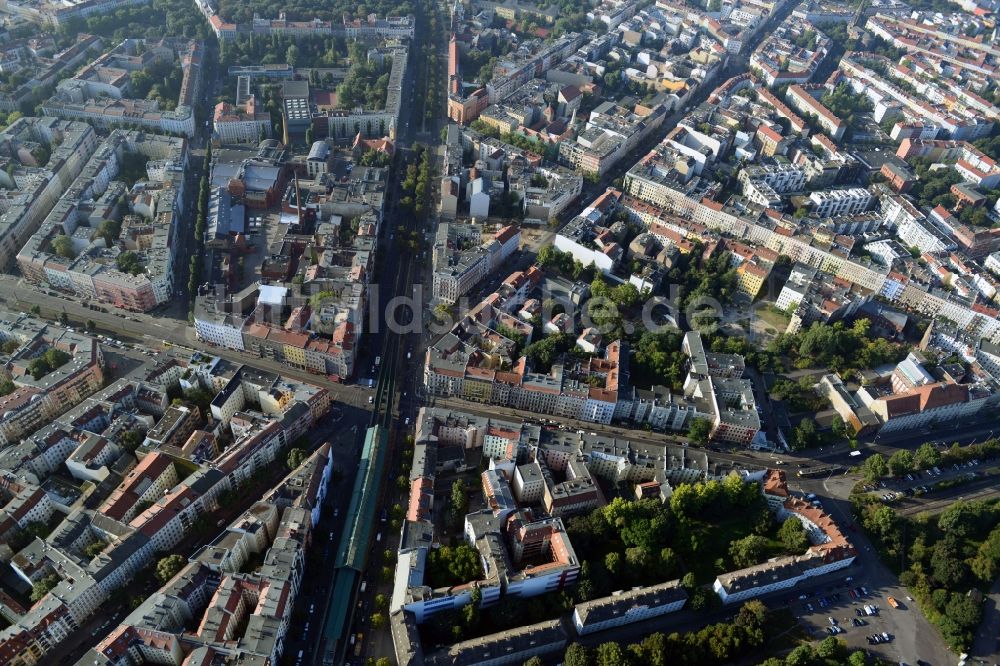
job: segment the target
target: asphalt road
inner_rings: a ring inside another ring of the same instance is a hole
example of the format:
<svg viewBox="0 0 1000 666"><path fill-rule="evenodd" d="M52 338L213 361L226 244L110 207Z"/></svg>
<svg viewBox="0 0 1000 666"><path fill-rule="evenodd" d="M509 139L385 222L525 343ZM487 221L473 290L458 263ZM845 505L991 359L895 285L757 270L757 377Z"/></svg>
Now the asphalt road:
<svg viewBox="0 0 1000 666"><path fill-rule="evenodd" d="M62 312L68 316L71 326L83 327L87 321L94 321L99 332L105 332L122 339L129 339L155 349L165 349L164 341L172 345L207 351L230 361L252 365L326 388L337 402L362 407L366 405L371 390L361 385L347 385L331 381L325 376L311 373L270 359L239 351L213 346L197 340L192 329L187 322L151 314L125 312L107 307L108 312L93 311L78 300L46 294L10 275L0 275L0 288L4 292L0 298L10 310L27 312L32 305L38 305L44 314L56 320Z"/></svg>
<svg viewBox="0 0 1000 666"><path fill-rule="evenodd" d="M617 179L623 177L636 162L658 144L677 124L686 115L683 110L679 110L664 119L663 124L635 149L623 157L596 182L585 181L580 195L577 200L566 209L559 218L563 224L571 220L609 187ZM752 39L745 43L741 54L730 54L726 63L713 78L704 82L685 104L685 108L692 109L704 102L719 84L746 71L749 65L749 54L800 4L801 0L794 0L769 18Z"/></svg>
<svg viewBox="0 0 1000 666"><path fill-rule="evenodd" d="M790 485L818 495L825 510L831 514L858 550L856 564L864 574L856 584L866 585L873 596L882 602L871 601L882 608L882 614L873 625L895 637L891 643L869 646L865 638L869 632L862 628L850 628L847 633L841 635L851 647L868 649L894 663L915 664L918 659L937 665L953 662L956 656L949 652L938 632L926 619L913 603L905 610L892 610L884 600L889 595L904 601L908 593L899 583L897 578L882 562L873 546L862 531L855 527L848 496L858 480L858 476L840 474L821 479L790 479ZM806 618L813 625L824 623L831 613L817 609ZM853 615L853 610L846 599L835 610Z"/></svg>
<svg viewBox="0 0 1000 666"><path fill-rule="evenodd" d="M995 665L1000 661L1000 577L994 583L985 600L983 611L983 619L976 635L973 646L968 650L973 662L985 664L991 663Z"/></svg>
<svg viewBox="0 0 1000 666"><path fill-rule="evenodd" d="M205 348L204 343L197 343L186 321L110 310L106 313L90 310L78 301L45 295L9 276L0 276L0 283L9 307L26 311L30 305L39 305L45 313L56 316L63 311L79 325L92 319L100 329L159 348L164 340L172 344ZM917 610L892 612L892 630L884 629L898 638L888 646L872 646L884 657L915 664L917 657L932 663L946 663L954 657L944 650L935 632ZM364 387L345 385L270 360L220 348L211 348L209 352L235 362L247 363L325 387L337 402L358 407L355 426L368 419L363 414L370 391ZM418 228L414 220L400 214L398 206L399 188L390 184L379 257L382 276L390 275L402 262L402 248L386 230L395 230L401 225L427 233L432 227ZM324 598L332 570L328 559L335 545L329 537L324 545L321 529L316 542L324 547L311 554L312 573L295 612L310 616L310 609ZM587 185L577 202L563 219L570 220L656 143L682 118L680 112L667 118L662 129L633 154L626 157L597 183ZM859 564L871 590L906 598L891 573L881 564L862 534L853 531L852 537L859 545ZM408 146L417 139L438 141L438 126L419 133L423 122L416 104L404 106L397 132L400 158L408 155ZM404 363L405 373L400 379L399 417L412 419L421 403L418 396L420 363ZM802 480L803 489L818 487L843 525L852 522L845 499L827 489L829 480ZM335 464L348 484L357 466L357 436L353 442L337 446ZM712 456L751 466L767 466L776 463L774 456L744 452L712 452ZM847 450L833 448L807 456L781 455L791 468L796 464L812 464L817 460L846 459ZM366 632L371 641L364 653L375 657L392 654L388 631ZM923 437L904 436L897 440L869 443L866 449L889 453L899 447L911 448L925 441ZM614 427L600 427L601 431L655 443L683 439ZM369 360L383 348L388 332L384 325L368 335L360 346ZM346 506L335 506L339 493L330 493L336 515L326 512L321 527L337 536ZM378 585L371 585L358 601L365 612L356 614L354 632L365 626ZM733 55L713 83L718 83L745 70L747 58ZM453 401L467 411L520 419L523 413ZM417 58L410 58L402 99L416 99L418 91L414 90ZM296 649L310 649L312 625L300 638L292 637L287 654L296 654ZM414 358L421 359L423 346L420 335L407 335L403 349L412 349ZM383 279L375 287L382 303L387 303L393 295L393 280ZM983 427L968 428L953 435L935 434L950 440L985 435ZM688 102L692 107L702 102L712 90L707 84ZM426 36L419 28L410 49L418 54ZM385 535L384 548L395 547L398 535ZM748 52L771 30L766 26L748 47ZM776 25L798 3L793 3L771 21ZM207 100L218 85L218 74L204 92ZM596 424L579 423L579 428L597 429ZM394 452L390 470L398 464L398 453ZM868 647L860 631L853 633ZM406 294L412 287L412 280L406 280ZM348 428L348 423L339 424L341 431Z"/></svg>
<svg viewBox="0 0 1000 666"><path fill-rule="evenodd" d="M400 209L401 188L398 183L404 162L414 158L410 147L417 139L429 144L430 151L435 151L439 136L436 125L425 133L418 103L402 106L397 132L396 167L391 174L383 221L381 225L376 274L379 280L371 287L377 294L378 307L383 308L398 296L412 296L415 282L421 276L415 262L407 262L401 236L403 232L415 231L423 238L433 229L433 219L428 219L422 224ZM415 388L420 375L418 359L422 358L422 342L419 328L400 333L389 330L385 310L377 313L378 324L366 335L359 346L363 357L358 376L368 376L373 357L384 354L390 336L400 334L401 376L394 378L400 396L395 409L397 428L405 428L405 418L413 422L419 406ZM381 554L384 549L397 550L399 535L386 527L377 531L382 538L372 545L367 568L362 580L366 581L365 592L358 592L351 601L352 613L345 636L362 633L361 659L353 657L353 645L346 658L347 663L362 662L367 658L393 655L391 636L387 628L379 630L372 628L370 620L376 594L389 592L386 584L378 584L378 576L372 574L382 568ZM411 45L402 94L403 100L417 100L422 91L416 90L417 68L423 65L418 56L429 36L420 17ZM324 556L325 566L316 567L310 584L317 589L308 596L310 607L315 603L315 618L325 617L325 607L335 571ZM400 447L394 446L398 437L391 437L379 500L383 507L395 500L397 491L394 483L401 461ZM310 633L301 643L304 654L316 654L323 637L310 623ZM342 400L359 391L357 387L338 386ZM397 290L396 276L401 266L409 267ZM334 538L325 548L335 549L341 530L333 528ZM444 52L447 44L439 39L438 50ZM390 410L395 401L394 397L389 400ZM342 516L347 509L346 504L340 510ZM345 482L353 482L353 474Z"/></svg>
<svg viewBox="0 0 1000 666"><path fill-rule="evenodd" d="M996 469L978 472L982 475L973 480L958 486L941 491L936 491L932 489L930 493L922 496L905 498L894 505L898 513L904 515L916 515L922 513L939 513L958 501L967 501L982 500L1000 495L1000 487L998 487ZM949 476L960 476L968 472L964 471Z"/></svg>
<svg viewBox="0 0 1000 666"><path fill-rule="evenodd" d="M312 544L307 554L304 578L310 584L302 586L293 613L293 623L300 631L289 633L285 651L286 656L296 656L300 650L305 654L311 652L320 635L323 606L329 593L330 574L350 501L351 485L357 472L358 460L368 419L366 415L360 415L355 419L347 418L328 424L327 429L315 437L315 441L329 441L334 459L335 480L331 480L321 517L315 529Z"/></svg>
<svg viewBox="0 0 1000 666"><path fill-rule="evenodd" d="M357 469L359 448L356 433L362 433L369 417L368 411L351 408L340 408L319 422L309 433L310 451L315 450L324 443L330 442L335 476L342 480L333 483L328 496L331 506L343 506L343 512L350 495L340 492ZM48 663L75 662L107 632L130 612L122 606L112 606L103 613L96 613L77 630L65 638L47 655ZM248 492L237 496L232 506L225 507L212 517L229 523L260 498L258 493ZM202 535L190 534L172 550L187 556L193 555L205 543L215 538L223 528L219 528ZM141 577L129 583L127 596L146 596L154 591L159 585ZM140 351L114 348L107 351L109 357L120 363L126 358L138 361L148 360ZM317 569L326 566L321 559L328 553L314 548L310 552ZM271 473L279 478L284 477L284 460L277 462ZM340 521L330 511L323 517L335 525ZM303 598L307 599L317 590L309 585L302 589L308 592ZM323 544L321 523L319 535L313 544ZM296 637L295 632L289 632L294 644ZM267 484L266 489L274 484Z"/></svg>
<svg viewBox="0 0 1000 666"><path fill-rule="evenodd" d="M178 345L190 345L193 341L187 323L140 314L92 311L77 301L50 296L18 282L16 278L3 275L0 279L8 305L16 309L27 310L27 304L39 304L45 313L56 316L63 311L80 325L89 319L94 321L100 329L157 347L165 340ZM225 349L211 349L212 352L236 362L248 363L321 385L329 389L337 401L365 410L369 391L362 387L337 384L322 377L294 369L272 361ZM924 644L941 642L935 630L926 623L919 611L912 610L906 615L921 626L900 626L889 632L900 638L886 646L871 646L889 655L897 653L912 664L916 655L933 654L944 647ZM813 452L807 456L744 452L712 452L713 457L750 466L774 466L779 459L786 463L791 478L797 465L814 465L817 461L851 463L846 445ZM864 569L870 572L869 587L902 598L906 595L889 571L882 566L866 542L859 559L865 560ZM834 500L829 508L845 524L852 522L846 500L848 487L839 496L828 493L828 480L796 480L804 490ZM413 417L420 404L416 390L418 386L418 368L414 363L401 380L401 391L406 394L400 402L400 417ZM481 406L456 400L433 400L434 404L459 408L472 412L515 419L524 418L522 413L502 408ZM600 431L651 443L678 442L681 438L616 427L601 427ZM947 441L981 439L989 432L988 424L974 424L948 436L936 431L935 438ZM913 448L928 438L919 433L887 444L869 443L867 449L887 454L900 447ZM387 632L366 632L374 637L366 653L381 656L389 653L391 646ZM597 430L595 424L563 420L569 427ZM372 585L363 604L370 609L377 586ZM320 571L317 590L323 587L322 574L328 572L327 568ZM420 350L419 336L412 336L413 348ZM365 625L368 617L361 615L360 622ZM351 465L345 464L346 472L350 474ZM852 538L864 540L858 532Z"/></svg>

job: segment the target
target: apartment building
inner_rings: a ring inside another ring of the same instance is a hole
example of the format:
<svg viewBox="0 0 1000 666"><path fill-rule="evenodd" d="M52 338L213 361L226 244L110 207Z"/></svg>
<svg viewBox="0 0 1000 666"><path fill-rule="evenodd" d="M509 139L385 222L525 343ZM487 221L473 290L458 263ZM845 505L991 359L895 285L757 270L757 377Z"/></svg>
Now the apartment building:
<svg viewBox="0 0 1000 666"><path fill-rule="evenodd" d="M786 160L782 159L770 164L751 165L743 168L739 175L739 181L743 188L743 195L752 202L761 206L780 209L782 205L782 195L804 189L806 179L806 175L803 169L790 163Z"/></svg>
<svg viewBox="0 0 1000 666"><path fill-rule="evenodd" d="M902 196L883 197L881 204L883 215L887 224L895 227L897 237L904 247L914 247L923 252L933 253L955 248L958 244L939 228L910 202Z"/></svg>
<svg viewBox="0 0 1000 666"><path fill-rule="evenodd" d="M461 124L466 124L474 120L492 103L505 100L517 91L521 86L539 73L557 65L574 52L585 42L586 35L578 33L569 33L546 45L538 40L528 40L523 42L500 63L498 63L496 74L488 86L477 89L468 95L457 93L450 93L448 99L448 114L450 119Z"/></svg>
<svg viewBox="0 0 1000 666"><path fill-rule="evenodd" d="M345 15L339 24L317 18L303 21L288 20L285 12L280 12L278 17L271 19L255 16L250 24L240 24L230 23L217 14L216 6L207 0L196 0L196 5L220 41L242 41L257 36L320 37L341 37L349 39L369 41L395 39L409 39L413 37L415 25L411 16L387 16L380 19L374 13L362 18L353 19Z"/></svg>
<svg viewBox="0 0 1000 666"><path fill-rule="evenodd" d="M916 175L908 167L892 162L886 162L882 167L880 171L881 175L886 178L888 183L896 192L901 194L907 192L917 181Z"/></svg>
<svg viewBox="0 0 1000 666"><path fill-rule="evenodd" d="M742 378L745 367L745 360L738 355L707 353L704 349L700 334L696 332L687 332L681 346L688 359L688 373L684 383L684 396L695 402L699 413L708 415L712 423L711 439L749 445L760 430L760 420L756 410L756 404L751 381Z"/></svg>
<svg viewBox="0 0 1000 666"><path fill-rule="evenodd" d="M218 536L211 544L200 549L185 568L137 608L82 658L80 663L121 664L136 653L178 666L191 655L238 652L244 658L273 662L281 659L291 623L291 613L300 585L313 521L310 508L319 504L328 482L330 467L329 448L322 448ZM264 564L249 575L232 567L253 555L259 556ZM179 640L183 633L187 648L182 652Z"/></svg>
<svg viewBox="0 0 1000 666"><path fill-rule="evenodd" d="M647 587L641 587L577 604L573 610L572 619L577 632L581 635L585 635L657 617L680 610L686 603L688 595L677 579L660 584Z"/></svg>
<svg viewBox="0 0 1000 666"><path fill-rule="evenodd" d="M109 476L111 467L124 451L108 438L95 435L89 435L82 438L83 440L65 461L66 467L74 478L91 481L99 483Z"/></svg>
<svg viewBox="0 0 1000 666"><path fill-rule="evenodd" d="M176 258L174 253L181 227L180 216L184 207L184 171L187 165L187 142L183 139L130 131L116 130L93 150L82 170L71 184L72 196L63 196L17 254L18 267L27 280L129 310L146 312L174 297L173 276ZM147 159L147 182L141 190L126 192L124 184L115 180L127 159L136 155ZM122 236L109 247L104 237L93 238L102 219L114 219L122 215ZM55 252L53 242L57 237L68 237L73 245L68 255ZM118 205L121 198L127 199L129 212L123 215ZM128 253L137 261L130 263L121 263Z"/></svg>
<svg viewBox="0 0 1000 666"><path fill-rule="evenodd" d="M793 15L787 19L762 41L750 57L750 66L759 72L767 86L772 87L795 83L807 83L825 59L831 46L831 40L820 32L811 27L817 23L801 19ZM804 48L799 45L808 32L813 35L814 44L809 48Z"/></svg>
<svg viewBox="0 0 1000 666"><path fill-rule="evenodd" d="M213 130L222 144L235 143L250 143L255 145L262 140L271 137L271 122L269 112L259 109L254 95L250 95L241 106L234 106L224 102L220 102L214 107L213 116Z"/></svg>
<svg viewBox="0 0 1000 666"><path fill-rule="evenodd" d="M583 177L564 168L549 166L540 166L533 168L523 168L519 161L510 165L507 174L509 192L518 193L523 205L525 217L549 221L556 219L582 193Z"/></svg>
<svg viewBox="0 0 1000 666"><path fill-rule="evenodd" d="M845 123L819 101L818 97L822 96L827 89L823 86L806 86L799 84L794 84L788 87L786 94L786 99L793 109L805 115L815 117L817 124L836 141L841 141L847 128Z"/></svg>
<svg viewBox="0 0 1000 666"><path fill-rule="evenodd" d="M821 217L849 216L864 212L872 205L874 198L867 188L856 187L846 189L815 191L810 194L809 199L813 213Z"/></svg>
<svg viewBox="0 0 1000 666"><path fill-rule="evenodd" d="M239 427L232 427L235 441L223 454L191 461L196 467L181 479L172 456L156 450L147 454L113 491L100 510L74 509L44 543L38 539L15 555L15 572L29 583L55 570L62 579L52 592L0 634L0 651L5 661L38 660L71 630L84 622L114 592L155 559L156 554L172 547L191 530L200 516L217 508L219 495L273 462L280 449L313 426L329 407L328 395L323 390L264 377L257 373L245 371L241 375L247 385L260 386L267 397L260 399L260 413L244 416ZM293 486L277 494L285 515L275 532L275 545L265 556L259 574L276 585L257 608L266 610L278 601L298 591L304 559L301 551L308 539L308 529L318 517L315 513L329 477L328 449L321 449L297 474L317 463L319 477L315 481L301 476L285 480ZM122 379L59 419L88 433L88 441L100 442L99 433L111 437L122 427L134 428L135 410L145 403L137 386ZM255 629L252 616L249 627L252 641L240 649L277 660L288 619ZM44 427L37 435L57 442L43 453L60 452L65 462L81 442L60 430L61 425ZM83 554L83 548L101 539L110 545L94 557ZM182 654L170 652L173 663L181 664ZM135 643L129 639L127 649L135 649ZM186 585L182 576L174 580Z"/></svg>
<svg viewBox="0 0 1000 666"><path fill-rule="evenodd" d="M619 391L626 389L619 384L619 363L628 356L623 344L617 341L607 345L603 356L567 366L557 365L547 374L529 372L523 361L507 357L510 370L490 368L490 360L501 358L507 346L496 332L488 333L490 348L478 349L458 337L479 331L460 321L456 328L427 351L424 375L425 386L432 395L461 397L479 402L601 423L610 423L615 413ZM509 322L515 324L515 319L510 317Z"/></svg>
<svg viewBox="0 0 1000 666"><path fill-rule="evenodd" d="M966 181L988 189L994 188L1000 185L1000 165L967 141L957 140L928 140L907 138L902 140L896 153L899 158L905 160L915 157L922 157L942 162L953 163L955 168Z"/></svg>
<svg viewBox="0 0 1000 666"><path fill-rule="evenodd" d="M795 264L792 269L786 282L775 303L775 307L780 310L787 311L791 309L794 304L801 303L818 273L817 269L803 264Z"/></svg>
<svg viewBox="0 0 1000 666"><path fill-rule="evenodd" d="M445 649L426 655L424 662L430 666L442 666L458 664L475 664L485 666L504 666L510 664L517 664L536 656L551 655L564 652L571 638L560 620L549 620L540 623L520 626L508 631L457 643Z"/></svg>
<svg viewBox="0 0 1000 666"><path fill-rule="evenodd" d="M3 372L14 384L15 390L0 399L0 446L15 444L68 410L99 389L104 380L104 356L97 341L83 334L75 333L24 315L3 313L3 320L0 324L0 339L19 342L19 348L4 359ZM47 352L63 357L62 364L54 367L47 361L38 365ZM64 445L58 448L65 456Z"/></svg>
<svg viewBox="0 0 1000 666"><path fill-rule="evenodd" d="M9 540L19 532L33 523L48 523L56 509L55 505L49 497L48 493L40 487L33 484L25 484L0 510L0 539Z"/></svg>
<svg viewBox="0 0 1000 666"><path fill-rule="evenodd" d="M482 237L481 225L440 224L438 230L434 251L433 295L436 300L447 303L453 303L501 265L520 246L520 228L510 226L504 227L496 231L492 238L477 245L470 238ZM478 227L473 230L462 228L468 226Z"/></svg>
<svg viewBox="0 0 1000 666"><path fill-rule="evenodd" d="M200 411L196 406L180 405L171 405L166 410L154 428L148 431L142 446L154 449L170 447L180 447L196 429L201 419Z"/></svg>
<svg viewBox="0 0 1000 666"><path fill-rule="evenodd" d="M781 590L789 589L803 581L848 567L856 558L856 550L830 515L801 499L789 495L783 474L771 472L765 480L763 491L769 500L769 506L779 520L801 520L812 545L804 554L774 558L767 562L717 576L712 588L725 604L733 604Z"/></svg>
<svg viewBox="0 0 1000 666"><path fill-rule="evenodd" d="M935 423L951 422L971 418L985 410L995 409L1000 400L1000 394L982 385L970 385L944 381L916 387L902 392L892 392L862 387L858 392L858 398L883 422L879 432L896 432L923 428Z"/></svg>
<svg viewBox="0 0 1000 666"><path fill-rule="evenodd" d="M134 517L176 485L178 481L177 469L171 457L159 452L153 451L146 455L126 477L99 509L99 513L125 523L131 522Z"/></svg>
<svg viewBox="0 0 1000 666"><path fill-rule="evenodd" d="M972 140L989 134L993 127L995 109L968 88L967 81L996 74L993 66L984 62L975 62L974 57L960 57L954 50L964 38L932 25L925 26L913 19L879 14L868 18L866 29L908 53L913 70L898 63L890 63L890 72L894 77L917 82L916 88L902 89L880 73L868 68L856 58L844 58L842 64L844 70L863 87L870 98L887 97L893 99L910 115L924 124L939 128L940 132L956 140ZM946 72L942 80L936 75L928 76L932 63L938 63ZM967 40L971 53L984 50L982 44L974 44L974 40ZM944 98L962 99L961 105L945 103Z"/></svg>
<svg viewBox="0 0 1000 666"><path fill-rule="evenodd" d="M736 269L738 279L737 286L738 292L748 297L752 300L758 296L770 276L772 264L763 263L756 260L740 262Z"/></svg>
<svg viewBox="0 0 1000 666"><path fill-rule="evenodd" d="M628 153L652 132L661 125L668 112L663 106L657 106L651 113L641 114L611 102L605 102L592 110L585 129L574 139L559 142L559 157L562 164L585 174L603 175L624 155Z"/></svg>
<svg viewBox="0 0 1000 666"><path fill-rule="evenodd" d="M17 253L29 238L37 231L43 220L80 172L98 145L99 139L93 129L85 123L61 120L56 118L39 118L25 117L14 122L0 134L0 154L9 159L14 168L0 173L0 183L8 190L3 211L0 215L0 268L10 268ZM47 163L40 168L32 155L39 145L51 153Z"/></svg>
<svg viewBox="0 0 1000 666"><path fill-rule="evenodd" d="M898 301L929 316L945 315L971 330L980 331L983 336L992 341L1000 340L1000 327L982 307L948 295L935 294L931 290L912 285L904 290L898 281L890 279L888 270L862 264L845 257L843 253L816 243L812 237L789 235L785 229L774 224L770 214L745 207L728 207L707 198L692 203L689 191L678 182L661 179L652 182L648 177L652 170L650 162L643 160L626 177L626 188L637 198L678 214L690 215L693 221L715 231L754 242L815 268L821 268L863 289L879 293L886 291L897 295ZM886 222L907 227L923 216L901 197L889 196L884 198L889 203L885 210ZM935 234L922 224L915 224L928 233L921 237L955 243L943 233ZM895 283L900 288L888 288Z"/></svg>
<svg viewBox="0 0 1000 666"><path fill-rule="evenodd" d="M605 224L617 209L621 193L614 190L608 190L596 199L560 230L555 239L554 246L559 251L568 253L585 266L593 265L604 273L610 273L616 264L625 257L625 249L619 242L615 233Z"/></svg>
<svg viewBox="0 0 1000 666"><path fill-rule="evenodd" d="M75 19L81 19L92 15L109 13L121 8L129 7L144 4L144 0L75 0L67 3L35 2L29 0L24 2L13 2L7 11L36 23L57 28L66 25Z"/></svg>
<svg viewBox="0 0 1000 666"><path fill-rule="evenodd" d="M144 42L144 47L159 51L166 40L158 45L144 40L129 39L93 63L76 77L60 81L55 94L41 105L45 115L77 120L85 120L98 127L110 129L117 127L142 127L150 130L174 133L192 137L196 131L194 113L191 104L200 86L202 47L200 42L169 42L167 48L173 51L171 58L176 58L183 71L181 94L176 107L172 110L162 109L156 100L131 99L124 96L124 89L106 84L107 76L101 73L104 69L114 70L113 65L120 65L121 56L128 56L138 42Z"/></svg>
<svg viewBox="0 0 1000 666"><path fill-rule="evenodd" d="M782 294L788 297L791 316L786 332L790 334L796 333L816 322L831 324L851 317L867 303L871 300L870 296L854 291L850 282L827 273L819 272L804 287L801 293L797 284L786 284L788 291L782 290Z"/></svg>
<svg viewBox="0 0 1000 666"><path fill-rule="evenodd" d="M417 624L440 612L470 603L469 586L474 583L481 591L484 605L505 597L527 597L561 588L575 579L579 566L558 514L568 515L591 510L604 503L593 479L599 476L614 484L652 482L668 497L671 483L693 482L730 473L709 461L704 451L689 451L683 447L658 447L569 431L544 430L534 425L509 422L440 409L421 409L416 422L415 464L411 472L411 494L396 571L396 585L389 612L407 612ZM455 451L464 456L478 448L489 461L489 469L481 474L486 509L466 515L463 532L466 540L478 550L485 563L485 579L450 588L434 588L426 575L426 553L433 536L433 503L429 503L435 476L448 467ZM664 587L630 605L641 606L643 601L659 600L654 610L599 605L581 610L582 622L588 626L609 621L616 626L677 609L684 599ZM528 504L548 505L548 518L537 518ZM521 563L530 563L529 569L520 570Z"/></svg>

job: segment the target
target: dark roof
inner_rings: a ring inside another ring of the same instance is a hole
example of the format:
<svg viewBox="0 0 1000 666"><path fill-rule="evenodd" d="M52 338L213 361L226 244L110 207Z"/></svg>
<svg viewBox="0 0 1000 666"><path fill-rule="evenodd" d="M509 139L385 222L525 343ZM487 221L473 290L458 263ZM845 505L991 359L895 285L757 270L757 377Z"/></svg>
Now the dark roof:
<svg viewBox="0 0 1000 666"><path fill-rule="evenodd" d="M583 625L603 622L620 617L637 607L650 607L654 608L667 605L687 599L688 595L686 591L680 584L679 580L673 580L662 584L614 594L578 604L575 609L576 614Z"/></svg>

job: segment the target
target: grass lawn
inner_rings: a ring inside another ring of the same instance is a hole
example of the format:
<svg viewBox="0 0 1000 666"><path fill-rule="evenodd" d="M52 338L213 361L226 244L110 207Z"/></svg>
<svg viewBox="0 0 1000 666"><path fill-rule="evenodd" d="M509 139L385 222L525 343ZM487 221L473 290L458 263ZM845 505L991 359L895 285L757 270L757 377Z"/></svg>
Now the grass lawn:
<svg viewBox="0 0 1000 666"><path fill-rule="evenodd" d="M791 318L784 312L771 305L767 305L756 310L756 314L770 326L780 333L785 331Z"/></svg>

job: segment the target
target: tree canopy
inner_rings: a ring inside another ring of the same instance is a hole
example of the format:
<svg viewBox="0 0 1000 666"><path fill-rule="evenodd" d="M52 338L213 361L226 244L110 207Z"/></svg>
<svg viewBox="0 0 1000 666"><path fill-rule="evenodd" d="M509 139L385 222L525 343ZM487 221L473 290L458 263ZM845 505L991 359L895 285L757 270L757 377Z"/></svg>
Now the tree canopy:
<svg viewBox="0 0 1000 666"><path fill-rule="evenodd" d="M570 334L560 333L551 335L532 343L525 348L524 353L536 371L545 372L549 370L553 364L575 347L576 337Z"/></svg>
<svg viewBox="0 0 1000 666"><path fill-rule="evenodd" d="M483 575L480 558L478 552L467 544L463 543L455 547L447 546L430 550L427 559L427 583L435 587L457 585L479 580Z"/></svg>
<svg viewBox="0 0 1000 666"><path fill-rule="evenodd" d="M39 601L47 595L49 591L56 587L61 580L59 576L55 574L50 574L33 584L30 599L32 603Z"/></svg>
<svg viewBox="0 0 1000 666"><path fill-rule="evenodd" d="M351 56L351 65L347 76L337 88L337 103L340 108L349 109L360 106L366 109L383 109L386 102L391 64L391 58L385 58L382 62L367 59L363 49L356 43L352 43L349 48ZM294 48L294 44L288 48Z"/></svg>
<svg viewBox="0 0 1000 666"><path fill-rule="evenodd" d="M777 379L771 389L770 393L773 398L783 400L791 411L795 413L802 412L814 412L822 411L826 406L826 400L820 397L814 387L817 380L811 376L803 376L796 382L781 378Z"/></svg>
<svg viewBox="0 0 1000 666"><path fill-rule="evenodd" d="M956 202L955 197L950 191L952 185L963 182L962 176L953 168L930 170L933 160L922 158L914 158L911 162L918 179L908 193L916 200L919 206L926 208L932 208L938 205L942 205L946 208L953 208Z"/></svg>
<svg viewBox="0 0 1000 666"><path fill-rule="evenodd" d="M586 267L570 253L563 252L550 245L546 245L539 250L536 259L537 263L549 271L554 271L566 277L588 281L592 279L593 271L592 266Z"/></svg>
<svg viewBox="0 0 1000 666"><path fill-rule="evenodd" d="M120 236L121 230L121 222L113 219L104 219L99 222L92 235L92 239L99 237L103 237L108 247L113 246Z"/></svg>
<svg viewBox="0 0 1000 666"><path fill-rule="evenodd" d="M52 238L51 243L51 250L57 255L64 258L71 259L76 256L73 246L72 240L67 236L63 234L59 234Z"/></svg>
<svg viewBox="0 0 1000 666"><path fill-rule="evenodd" d="M182 555L176 554L171 554L160 559L157 563L155 569L155 576L163 585L173 578L186 564L186 560Z"/></svg>
<svg viewBox="0 0 1000 666"><path fill-rule="evenodd" d="M129 251L125 251L118 255L116 259L116 266L120 271L134 275L138 275L144 272L145 269L139 257L135 252Z"/></svg>
<svg viewBox="0 0 1000 666"><path fill-rule="evenodd" d="M296 470L309 456L308 451L298 447L290 449L286 462L289 470Z"/></svg>
<svg viewBox="0 0 1000 666"><path fill-rule="evenodd" d="M676 328L663 331L646 331L633 346L633 354L630 366L630 378L634 385L641 387L650 387L656 385L664 385L674 391L680 391L685 377L686 358L681 349L683 334Z"/></svg>
<svg viewBox="0 0 1000 666"><path fill-rule="evenodd" d="M146 431L142 429L131 429L123 431L119 434L117 442L120 446L133 453L144 441L146 435Z"/></svg>
<svg viewBox="0 0 1000 666"><path fill-rule="evenodd" d="M707 418L697 417L692 419L687 432L688 436L695 442L702 445L706 445L710 439L712 427L712 423Z"/></svg>
<svg viewBox="0 0 1000 666"><path fill-rule="evenodd" d="M932 443L923 443L916 451L914 455L914 461L921 469L925 469L935 467L941 463L941 455L937 448Z"/></svg>
<svg viewBox="0 0 1000 666"><path fill-rule="evenodd" d="M901 476L912 470L914 466L914 454L907 450L902 449L893 453L888 462L889 468L893 475Z"/></svg>
<svg viewBox="0 0 1000 666"><path fill-rule="evenodd" d="M1000 568L1000 500L957 501L937 515L920 514L915 518L897 515L890 507L879 502L873 496L861 495L854 499L859 522L869 534L888 565L901 568L900 582L907 586L930 621L938 626L948 643L958 652L970 644L981 617L981 607L968 592L975 587L985 590L992 584Z"/></svg>
<svg viewBox="0 0 1000 666"><path fill-rule="evenodd" d="M28 366L28 371L35 380L39 380L50 372L62 366L72 358L69 353L55 348L49 348L45 352L29 361Z"/></svg>
<svg viewBox="0 0 1000 666"><path fill-rule="evenodd" d="M803 450L818 445L821 441L821 437L817 429L817 423L811 418L807 417L802 419L793 431L790 444L794 450Z"/></svg>
<svg viewBox="0 0 1000 666"><path fill-rule="evenodd" d="M804 552L809 546L809 541L802 523L796 516L789 516L781 525L778 531L778 537L788 550L794 552Z"/></svg>
<svg viewBox="0 0 1000 666"><path fill-rule="evenodd" d="M819 101L831 111L831 112L850 126L855 124L857 114L861 112L871 112L875 107L866 96L855 94L850 85L846 83L839 83L834 90L824 95Z"/></svg>
<svg viewBox="0 0 1000 666"><path fill-rule="evenodd" d="M380 16L391 15L411 15L415 13L415 6L406 0L369 0L361 5L340 0L325 1L317 0L290 0L279 2L275 0L252 0L248 2L238 2L234 0L220 0L218 7L219 14L232 22L249 23L255 14L270 18L277 18L280 13L285 12L289 20L308 21L314 18L338 22L345 16L349 18L364 18L370 13L375 13Z"/></svg>
<svg viewBox="0 0 1000 666"><path fill-rule="evenodd" d="M884 338L877 338L869 333L870 323L867 319L857 319L850 328L840 321L830 325L815 322L809 327L795 334L780 334L768 347L769 351L787 354L799 368L828 368L838 373L863 368L873 368L889 363L895 363L904 358L908 350L905 346L890 342Z"/></svg>
<svg viewBox="0 0 1000 666"><path fill-rule="evenodd" d="M758 600L745 602L732 621L721 622L682 634L675 632L669 634L655 633L648 636L640 642L624 646L612 641L605 642L592 650L577 643L568 646L563 659L565 666L666 666L671 663L683 666L714 666L718 664L745 660L763 647L768 639L766 626L767 610Z"/></svg>
<svg viewBox="0 0 1000 666"><path fill-rule="evenodd" d="M862 470L867 481L873 481L878 479L887 475L889 468L885 458L881 453L875 453L868 457L862 465Z"/></svg>

